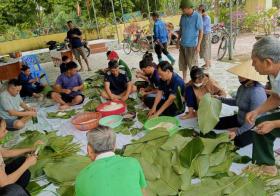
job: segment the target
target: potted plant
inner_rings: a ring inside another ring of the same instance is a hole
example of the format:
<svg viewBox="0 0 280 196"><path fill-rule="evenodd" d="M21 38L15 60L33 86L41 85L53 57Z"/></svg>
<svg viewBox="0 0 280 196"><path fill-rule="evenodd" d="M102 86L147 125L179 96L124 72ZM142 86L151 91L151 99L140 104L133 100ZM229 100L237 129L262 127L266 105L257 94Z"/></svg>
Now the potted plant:
<svg viewBox="0 0 280 196"><path fill-rule="evenodd" d="M275 33L277 25L278 25L278 19L280 15L280 14L279 10L275 7L272 8L267 10L260 10L255 13L255 14L247 16L244 22L244 24L248 29L252 30L255 34L256 41L257 40L258 40L265 36L272 35L277 36L275 37L280 37L280 35Z"/></svg>

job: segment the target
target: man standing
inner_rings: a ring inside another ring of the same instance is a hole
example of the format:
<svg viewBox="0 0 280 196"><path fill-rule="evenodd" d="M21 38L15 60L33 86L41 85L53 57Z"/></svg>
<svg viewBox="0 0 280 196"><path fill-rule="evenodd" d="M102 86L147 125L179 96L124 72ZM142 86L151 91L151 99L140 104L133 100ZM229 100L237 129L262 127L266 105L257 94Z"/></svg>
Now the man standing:
<svg viewBox="0 0 280 196"><path fill-rule="evenodd" d="M172 66L173 65L175 64L175 60L168 51L167 49L168 37L168 33L166 25L163 21L159 19L159 14L155 12L153 13L152 14L152 18L154 22L154 33L155 47L155 51L158 57L159 62L163 61L162 60L162 53L164 53L170 61Z"/></svg>
<svg viewBox="0 0 280 196"><path fill-rule="evenodd" d="M82 68L78 71L82 71L84 70L82 64L80 56L83 58L87 65L88 71L91 71L87 57L84 50L84 47L81 40L82 38L82 33L79 29L74 27L72 21L68 21L67 24L69 30L67 33L67 38L69 41L71 45L72 51L75 57L78 61L81 67Z"/></svg>
<svg viewBox="0 0 280 196"><path fill-rule="evenodd" d="M200 58L203 58L205 62L205 65L203 65L204 70L205 69L209 69L211 66L211 20L210 16L207 15L206 10L206 6L202 4L201 4L198 9L199 13L202 15L203 23L203 37L201 45L200 56Z"/></svg>
<svg viewBox="0 0 280 196"><path fill-rule="evenodd" d="M180 24L180 29L179 38L177 44L177 48L180 48L179 61L179 65L180 71L184 72L183 73L183 79L186 83L187 81L187 70L194 66L198 64L198 55L200 51L201 44L203 36L203 24L201 15L193 9L194 5L192 1L188 0L182 0L180 5L180 9L181 7L183 13L181 17Z"/></svg>
<svg viewBox="0 0 280 196"><path fill-rule="evenodd" d="M258 72L262 75L268 75L271 83L272 89L272 93L265 103L253 111L248 113L246 117L246 121L250 123L256 125L256 131L253 136L253 150L252 161L261 167L258 168L262 174L266 175L277 176L277 168L275 165L275 161L273 149L274 142L278 136L280 137L280 112L273 113L269 115L261 117L257 119L259 115L275 109L279 107L280 103L280 40L276 38L272 37L265 37L254 44L252 52L252 58L253 62L252 64Z"/></svg>

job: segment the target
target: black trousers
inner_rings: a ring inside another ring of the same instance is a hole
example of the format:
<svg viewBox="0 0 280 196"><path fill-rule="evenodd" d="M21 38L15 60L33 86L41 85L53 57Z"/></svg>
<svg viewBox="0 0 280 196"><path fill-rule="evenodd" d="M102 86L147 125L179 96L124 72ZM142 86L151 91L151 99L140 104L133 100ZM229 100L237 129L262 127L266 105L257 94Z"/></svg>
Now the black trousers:
<svg viewBox="0 0 280 196"><path fill-rule="evenodd" d="M160 59L162 58L162 54L163 52L166 56L170 54L169 53L167 49L167 43L163 43L165 44L155 44L155 51L159 60Z"/></svg>
<svg viewBox="0 0 280 196"><path fill-rule="evenodd" d="M20 93L21 97L32 97L33 93L41 93L43 91L44 87L45 86L43 86L39 83L37 83L36 86L31 88L23 86L21 91Z"/></svg>
<svg viewBox="0 0 280 196"><path fill-rule="evenodd" d="M180 114L180 113L177 108L175 104L173 103L160 115L163 116L176 116ZM152 108L155 100L155 97L145 97L144 99L144 103L147 107ZM157 108L157 110L161 108L160 107L164 104L166 100L162 99L158 105Z"/></svg>
<svg viewBox="0 0 280 196"><path fill-rule="evenodd" d="M218 124L216 125L215 129L218 130L230 129L231 128L239 127L241 126L239 122L238 121L237 115L232 115L234 116L229 116L220 118L220 120ZM246 146L252 143L253 141L253 131L249 130L240 135L235 137L234 142L234 143L236 146L241 148Z"/></svg>
<svg viewBox="0 0 280 196"><path fill-rule="evenodd" d="M28 196L29 194L25 189L27 186L30 180L31 175L29 170L26 170L16 183L5 186L0 188L0 195L3 196ZM5 168L6 174L8 175L12 173L18 169L25 161L26 158L25 157L21 157L16 159L10 163L7 164Z"/></svg>

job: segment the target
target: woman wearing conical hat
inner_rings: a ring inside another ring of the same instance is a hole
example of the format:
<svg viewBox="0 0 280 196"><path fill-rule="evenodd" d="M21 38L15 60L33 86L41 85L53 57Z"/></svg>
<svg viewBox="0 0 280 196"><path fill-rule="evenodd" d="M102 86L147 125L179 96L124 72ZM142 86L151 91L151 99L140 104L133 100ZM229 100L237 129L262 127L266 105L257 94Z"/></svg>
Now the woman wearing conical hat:
<svg viewBox="0 0 280 196"><path fill-rule="evenodd" d="M234 140L236 146L243 147L251 143L252 143L252 127L254 126L246 122L245 118L247 113L254 110L261 105L266 101L267 97L264 87L260 82L267 82L267 76L262 76L255 71L250 62L247 62L240 65L230 68L228 71L233 74L238 76L239 81L241 85L239 87L237 93L236 98L232 98L216 97L219 99L225 104L238 107L238 113L231 116L222 117L217 125L215 129L219 130L223 130L227 129L229 131L229 135L230 139Z"/></svg>

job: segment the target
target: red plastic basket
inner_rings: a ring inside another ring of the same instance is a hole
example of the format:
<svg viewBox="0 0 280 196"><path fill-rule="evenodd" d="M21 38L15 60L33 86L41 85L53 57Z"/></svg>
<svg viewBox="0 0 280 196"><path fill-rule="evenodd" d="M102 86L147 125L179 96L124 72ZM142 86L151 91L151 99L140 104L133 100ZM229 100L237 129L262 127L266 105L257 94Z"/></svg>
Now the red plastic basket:
<svg viewBox="0 0 280 196"><path fill-rule="evenodd" d="M102 114L98 112L84 112L86 113L82 113L75 116L73 118L71 121L71 122L78 130L83 131L87 131L95 128L98 127L99 123L99 121L102 117Z"/></svg>
<svg viewBox="0 0 280 196"><path fill-rule="evenodd" d="M121 108L116 110L108 111L102 111L102 110L106 105L110 105L112 101L106 102L99 105L96 109L96 111L100 112L102 115L102 117L104 117L112 115L118 115L122 114L126 112L126 106L125 102L124 102L120 100L115 100L112 102L119 103L120 103L124 106Z"/></svg>

